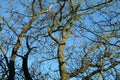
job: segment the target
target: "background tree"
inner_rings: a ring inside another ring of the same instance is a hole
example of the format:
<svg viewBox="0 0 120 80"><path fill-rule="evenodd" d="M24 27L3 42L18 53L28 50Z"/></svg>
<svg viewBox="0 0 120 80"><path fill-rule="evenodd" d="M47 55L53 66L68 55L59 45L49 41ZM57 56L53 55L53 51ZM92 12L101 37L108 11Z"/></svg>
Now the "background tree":
<svg viewBox="0 0 120 80"><path fill-rule="evenodd" d="M27 1L23 0L13 0L11 1L2 1L1 10L1 18L3 28L2 28L0 36L0 77L1 79L16 80L16 79L37 80L43 79L44 80L50 79L51 80L86 80L90 79L97 80L105 79L118 80L120 79L120 50L120 12L119 0L60 0L56 0L52 1L46 0L31 0Z"/></svg>

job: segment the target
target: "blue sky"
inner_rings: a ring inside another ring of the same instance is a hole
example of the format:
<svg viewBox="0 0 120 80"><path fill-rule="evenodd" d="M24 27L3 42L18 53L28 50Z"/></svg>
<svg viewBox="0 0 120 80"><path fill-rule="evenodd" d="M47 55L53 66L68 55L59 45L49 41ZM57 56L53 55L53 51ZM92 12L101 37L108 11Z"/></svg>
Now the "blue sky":
<svg viewBox="0 0 120 80"><path fill-rule="evenodd" d="M66 56L71 53L73 53L69 61L67 62L72 62L69 64L73 64L75 63L73 59L75 58L72 56L76 56L77 59L82 58L85 54L85 53L82 46L85 46L86 44L87 48L86 51L90 49L94 44L92 44L92 42L86 38L84 37L86 36L94 40L95 39L97 39L95 35L94 35L90 32L86 32L83 28L83 32L82 32L80 27L82 27L87 26L85 27L91 30L97 30L99 32L100 29L101 31L100 27L97 26L99 25L94 25L91 21L90 17L89 16L85 16L79 19L83 21L82 22L81 24L79 21L77 22L75 28L74 26L73 33L75 30L75 33L73 34L71 34L70 38L67 40L65 54ZM29 68L31 64L34 64L33 60L34 61L41 61L43 59L43 55L45 57L52 58L53 54L54 56L58 55L56 54L57 50L57 46L54 41L49 38L45 39L42 37L37 38L41 41L41 43L37 42L37 41L32 44L32 46L41 45L45 44L43 45L45 46L38 46L41 48L35 50L34 50L30 56L29 57ZM9 23L10 25L14 24L14 22L11 17L10 19L10 13L6 10L10 10L12 7L16 10L13 11L17 11L24 14L24 12L27 12L25 8L19 4L18 0L0 0L0 15L5 17L6 20L10 21ZM44 73L48 72L48 74L50 70L48 69L50 68L54 70L58 70L58 65L57 60L50 60L52 61L47 61L42 64L44 64L41 69L42 73L46 74ZM106 15L103 14L102 15L98 12L92 15L91 14L92 19L97 22L98 21L102 20L102 21L107 18L108 19L111 17L107 16L108 14L109 16L109 13ZM9 32L7 27L5 27L6 29L6 31L3 31L4 36L8 36L4 39L7 40L9 38L13 37L16 42L16 37L11 31ZM12 27L16 29L18 34L20 34L21 30L23 26L24 25L20 25L22 26L21 28L17 22L16 24ZM19 53L22 54L21 52L22 48L23 50L24 48L23 53L26 52L25 43L25 39L23 39L22 47L20 48ZM28 17L24 17L26 18L22 18L21 21L28 22L30 18ZM21 59L19 58L15 61L18 62L17 64L21 65ZM7 53L9 57L13 46L11 46L11 47ZM115 43L118 39L116 38L112 39L111 38L111 42ZM116 22L114 21L120 20L120 18L112 18L114 19L110 22ZM57 5L59 4L55 4L51 10L52 11L54 11ZM106 27L102 26L105 31L105 27L106 29L110 29L112 28L108 26ZM26 34L30 35L28 34L32 35L32 29L31 31ZM94 50L92 55L97 55L94 53L98 50L95 51ZM78 80L75 78L73 78L69 80ZM54 53L52 53L52 49L54 49ZM73 67L73 69L76 69L78 67ZM24 2L26 3L30 1L32 1L31 0ZM35 35L35 31L33 30L34 33L33 36ZM44 52L43 53L42 56L40 52ZM117 66L118 70L120 67L118 66ZM71 67L67 66L68 69ZM46 2L47 7L49 7ZM100 34L100 35L104 36L101 33ZM20 27L20 30L17 29ZM32 42L32 39L29 40ZM111 80L115 80L113 79L111 78ZM117 48L115 47L114 47L112 48ZM39 52L39 49L41 50ZM51 51L48 50L51 49ZM57 74L58 73L54 74L57 75ZM85 4L81 5L82 6ZM19 18L18 20L20 21ZM40 24L39 26L41 27ZM36 51L36 53L34 52L35 51ZM77 66L77 61L76 64ZM50 0L52 1L54 0ZM8 30L8 34L7 32ZM100 33L96 33L98 34ZM59 77L58 75L57 77ZM49 3L49 0L48 1ZM34 25L33 26L34 28ZM80 56L82 57L79 57Z"/></svg>

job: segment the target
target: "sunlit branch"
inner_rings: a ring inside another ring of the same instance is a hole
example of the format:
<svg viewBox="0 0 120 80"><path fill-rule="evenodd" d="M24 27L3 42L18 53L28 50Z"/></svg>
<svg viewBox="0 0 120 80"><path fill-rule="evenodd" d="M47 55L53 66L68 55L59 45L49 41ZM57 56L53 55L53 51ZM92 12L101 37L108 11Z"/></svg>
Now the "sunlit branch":
<svg viewBox="0 0 120 80"><path fill-rule="evenodd" d="M102 71L103 72L111 69L112 68L113 68L119 64L120 64L120 60L119 62L117 61L115 62L106 68L102 68L94 71L82 79L83 80L89 79L89 78L98 73Z"/></svg>
<svg viewBox="0 0 120 80"><path fill-rule="evenodd" d="M34 15L30 21L26 24L21 33L18 37L18 39L12 51L12 55L10 59L9 66L9 73L8 80L12 80L10 79L14 80L15 74L15 67L14 66L17 52L20 46L21 46L22 40L25 35L31 26L38 17L42 14L48 12L51 8L52 6L49 7L49 8L45 10L41 10L40 12L36 13L36 15Z"/></svg>
<svg viewBox="0 0 120 80"><path fill-rule="evenodd" d="M82 11L91 9L95 9L95 10L99 9L104 6L106 6L115 0L109 0L103 3L98 4L93 6L88 6L88 7L84 9L80 9L79 11Z"/></svg>
<svg viewBox="0 0 120 80"><path fill-rule="evenodd" d="M79 74L79 73L83 73L87 66L88 67L90 65L86 65L86 59L88 56L89 55L95 50L101 46L104 45L102 44L105 43L105 42L104 38L105 39L109 40L112 36L113 38L114 33L110 33L112 34L106 35L99 40L102 42L104 42L102 43L98 43L98 44L94 46L86 52L86 53L82 60L82 67L81 68L77 70L72 73L70 73L70 76L73 77ZM104 61L103 60L103 62L104 62Z"/></svg>
<svg viewBox="0 0 120 80"><path fill-rule="evenodd" d="M37 0L33 0L32 3L32 12L34 16L35 14L35 10L34 9L35 1Z"/></svg>

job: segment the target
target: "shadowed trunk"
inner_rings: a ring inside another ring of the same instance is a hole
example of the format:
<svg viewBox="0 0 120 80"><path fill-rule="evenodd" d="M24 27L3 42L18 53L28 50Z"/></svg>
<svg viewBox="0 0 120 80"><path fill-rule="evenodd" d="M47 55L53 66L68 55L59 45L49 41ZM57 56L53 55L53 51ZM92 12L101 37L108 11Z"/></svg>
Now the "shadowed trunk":
<svg viewBox="0 0 120 80"><path fill-rule="evenodd" d="M28 61L28 56L25 56L21 59L23 59L23 62L22 67L24 72L25 78L27 80L32 80L31 76L30 76L27 63Z"/></svg>
<svg viewBox="0 0 120 80"><path fill-rule="evenodd" d="M9 63L8 67L9 71L8 80L14 80L15 76L15 61L16 55L13 55L14 54L18 53L17 52L17 50L16 52L14 48L12 52L12 56Z"/></svg>
<svg viewBox="0 0 120 80"><path fill-rule="evenodd" d="M14 66L15 62L12 60L10 60L9 67L8 66L9 70L9 73L8 80L14 80L15 74L15 67Z"/></svg>

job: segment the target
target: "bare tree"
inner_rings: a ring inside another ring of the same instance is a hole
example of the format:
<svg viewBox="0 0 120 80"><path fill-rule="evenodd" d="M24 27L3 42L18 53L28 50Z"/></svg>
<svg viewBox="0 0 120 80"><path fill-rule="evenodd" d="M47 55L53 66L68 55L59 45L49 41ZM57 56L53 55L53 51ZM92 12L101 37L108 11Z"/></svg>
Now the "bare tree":
<svg viewBox="0 0 120 80"><path fill-rule="evenodd" d="M1 52L0 59L0 78L3 79L13 80L17 79L34 80L38 80L42 79L45 80L49 79L58 80L68 80L72 79L79 80L91 80L89 79L98 80L102 80L100 79L106 80L110 78L113 80L119 80L120 70L119 68L120 60L120 11L119 0L101 0L99 1L95 0L89 1L91 0L56 0L52 1L46 0L32 0L28 1L20 0L16 1L3 1L2 5L9 3L8 6L1 7L2 12L6 14L0 14L1 23L0 24L1 29L0 38L0 48Z"/></svg>

